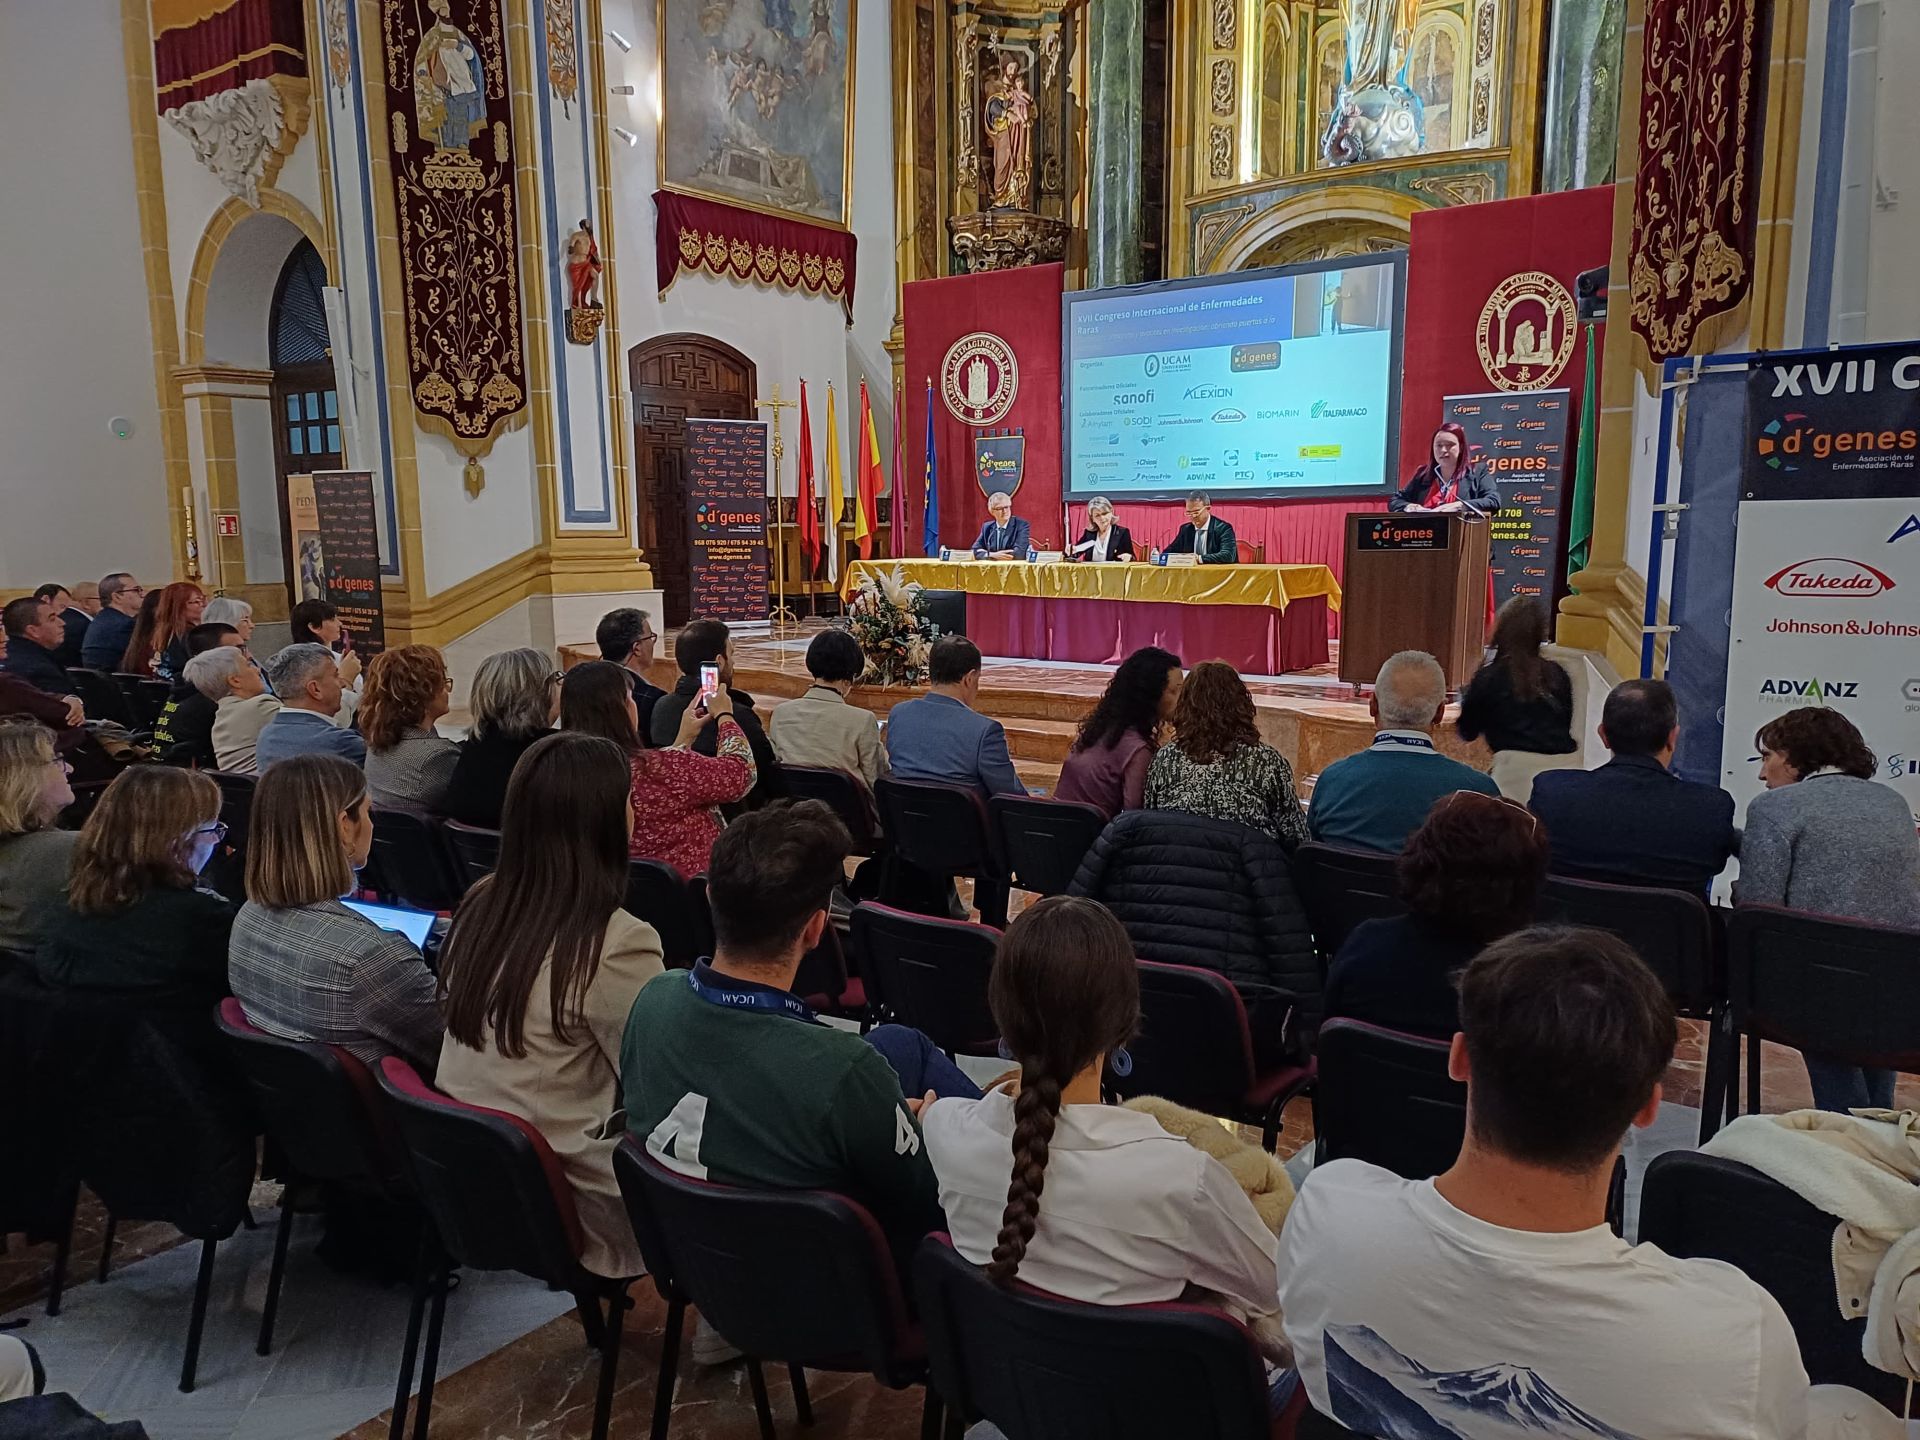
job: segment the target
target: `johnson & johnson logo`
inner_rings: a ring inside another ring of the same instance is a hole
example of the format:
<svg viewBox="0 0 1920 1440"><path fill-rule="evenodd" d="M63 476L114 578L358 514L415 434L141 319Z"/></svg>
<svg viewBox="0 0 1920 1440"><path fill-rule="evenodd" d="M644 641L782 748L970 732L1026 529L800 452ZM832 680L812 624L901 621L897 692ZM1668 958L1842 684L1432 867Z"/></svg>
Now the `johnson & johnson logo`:
<svg viewBox="0 0 1920 1440"><path fill-rule="evenodd" d="M1895 583L1887 574L1856 560L1839 557L1815 557L1784 567L1764 582L1767 587L1786 597L1826 597L1863 598L1877 595L1895 588Z"/></svg>

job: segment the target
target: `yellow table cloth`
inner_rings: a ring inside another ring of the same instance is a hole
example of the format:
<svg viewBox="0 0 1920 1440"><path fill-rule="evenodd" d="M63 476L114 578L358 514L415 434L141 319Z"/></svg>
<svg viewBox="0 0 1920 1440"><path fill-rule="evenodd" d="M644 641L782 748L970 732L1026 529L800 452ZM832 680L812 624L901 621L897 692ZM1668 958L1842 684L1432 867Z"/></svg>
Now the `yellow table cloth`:
<svg viewBox="0 0 1920 1440"><path fill-rule="evenodd" d="M934 559L852 561L842 578L842 596L850 596L865 579L899 568L905 580L927 588L1019 597L1268 607L1282 612L1292 600L1324 596L1330 609L1339 610L1342 591L1327 565L1246 564L1159 566L1146 563L1031 563L1016 561L942 561Z"/></svg>

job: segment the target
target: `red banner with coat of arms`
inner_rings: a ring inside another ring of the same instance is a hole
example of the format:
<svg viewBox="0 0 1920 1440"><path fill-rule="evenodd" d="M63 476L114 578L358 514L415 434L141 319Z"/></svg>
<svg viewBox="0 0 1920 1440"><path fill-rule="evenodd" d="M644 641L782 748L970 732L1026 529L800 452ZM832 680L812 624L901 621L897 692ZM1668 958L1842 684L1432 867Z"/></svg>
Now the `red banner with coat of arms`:
<svg viewBox="0 0 1920 1440"><path fill-rule="evenodd" d="M1584 377L1584 350L1576 318L1576 281L1581 272L1608 264L1615 188L1610 185L1498 202L1425 211L1413 216L1410 241L1403 369L1400 476L1403 480L1425 463L1446 395L1564 388L1578 397ZM1605 325L1597 329L1596 364L1605 334ZM1568 416L1567 433L1577 433L1579 416Z"/></svg>
<svg viewBox="0 0 1920 1440"><path fill-rule="evenodd" d="M1065 543L1061 497L1061 302L1064 266L1053 264L907 283L903 290L906 413L902 432L910 438L928 434L928 404L932 407L931 433L937 456L941 542L954 547L970 544L988 518L984 490L978 480L975 438L995 433L1024 436L1022 477L1013 495L1014 513L1028 521L1036 548L1059 549ZM924 486L904 483L906 535L921 535Z"/></svg>

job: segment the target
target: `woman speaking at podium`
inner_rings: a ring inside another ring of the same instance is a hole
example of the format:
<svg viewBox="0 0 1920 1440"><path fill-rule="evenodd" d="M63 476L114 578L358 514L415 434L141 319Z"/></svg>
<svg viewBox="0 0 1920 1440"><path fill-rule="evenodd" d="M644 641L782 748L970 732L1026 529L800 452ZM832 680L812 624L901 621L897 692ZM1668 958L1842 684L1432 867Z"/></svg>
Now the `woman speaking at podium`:
<svg viewBox="0 0 1920 1440"><path fill-rule="evenodd" d="M1478 514L1485 519L1500 508L1500 492L1483 462L1469 460L1466 434L1460 425L1448 421L1436 428L1431 441L1429 463L1417 470L1389 502L1389 509L1396 512Z"/></svg>

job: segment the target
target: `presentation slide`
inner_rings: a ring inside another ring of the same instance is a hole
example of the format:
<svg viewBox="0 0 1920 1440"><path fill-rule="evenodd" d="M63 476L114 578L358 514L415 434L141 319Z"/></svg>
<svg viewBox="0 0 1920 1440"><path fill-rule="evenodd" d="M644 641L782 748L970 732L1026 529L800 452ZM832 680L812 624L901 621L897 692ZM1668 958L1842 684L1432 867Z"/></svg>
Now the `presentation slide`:
<svg viewBox="0 0 1920 1440"><path fill-rule="evenodd" d="M1064 297L1066 494L1077 499L1099 494L1114 500L1179 497L1200 488L1221 499L1340 493L1379 494L1395 481L1403 261L1385 255L1118 290L1071 293Z"/></svg>

